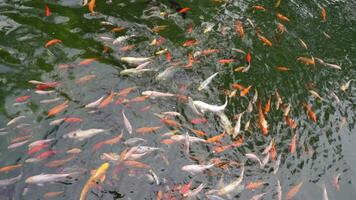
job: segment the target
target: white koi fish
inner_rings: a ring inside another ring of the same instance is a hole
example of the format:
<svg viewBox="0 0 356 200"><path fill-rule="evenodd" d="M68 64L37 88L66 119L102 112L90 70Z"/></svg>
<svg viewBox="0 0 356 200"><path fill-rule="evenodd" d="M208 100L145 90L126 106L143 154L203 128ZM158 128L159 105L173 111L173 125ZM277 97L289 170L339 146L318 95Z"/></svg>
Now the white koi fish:
<svg viewBox="0 0 356 200"><path fill-rule="evenodd" d="M228 102L227 98L226 96L225 104L220 106L215 105L211 105L201 101L193 101L193 104L203 112L201 113L203 113L208 110L208 111L215 112L220 112L224 111L226 107Z"/></svg>
<svg viewBox="0 0 356 200"><path fill-rule="evenodd" d="M198 88L199 92L200 91L207 88L207 87L211 82L218 74L220 72L217 72L215 73L202 82Z"/></svg>

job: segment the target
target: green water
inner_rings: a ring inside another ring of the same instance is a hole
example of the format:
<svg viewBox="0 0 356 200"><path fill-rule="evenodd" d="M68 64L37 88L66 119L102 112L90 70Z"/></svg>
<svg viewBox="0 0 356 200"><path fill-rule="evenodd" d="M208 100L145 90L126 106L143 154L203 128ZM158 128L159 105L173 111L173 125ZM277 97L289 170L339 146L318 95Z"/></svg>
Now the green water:
<svg viewBox="0 0 356 200"><path fill-rule="evenodd" d="M131 167L124 167L112 161L104 182L90 191L87 199L156 199L158 191L174 195L176 199L183 199L176 188L193 180L192 190L204 182L205 187L194 199L207 199L206 192L220 187L220 179L226 184L240 177L241 167L231 166L226 169L214 167L207 171L195 175L182 171L181 166L189 164L208 164L213 157L246 165L243 186L252 181L262 180L268 184L255 190L244 190L221 198L227 199L249 199L254 195L266 192L264 199L277 199L276 180L280 180L284 199L288 190L302 180L303 184L294 199L323 199L323 184L327 189L329 199L353 199L355 195L356 163L354 150L356 145L355 112L356 89L354 80L345 92L339 88L352 79L356 79L356 53L355 1L340 0L308 1L292 1L282 0L280 7L274 8L274 1L228 1L220 3L209 0L179 1L182 7L191 7L184 18L173 9L168 1L152 2L141 0L107 2L98 0L95 8L96 14L91 16L87 7L81 7L81 1L0 1L0 128L4 127L5 134L0 136L0 168L8 165L23 164L20 168L6 172L0 172L0 180L11 178L23 173L22 179L13 184L0 187L0 199L44 199L47 192L64 191L51 199L79 199L80 192L90 176L90 170L96 169L106 161L101 160L101 154L111 152L119 154L129 147L123 143L134 136L146 139L143 145L157 147L163 151L148 154L137 160L150 166L159 178L160 184L151 183L147 178L148 170ZM209 123L193 125L190 120L202 117L194 113L185 102L172 98L149 99L143 102L116 105L115 101L104 108L89 109L84 106L113 91L118 92L127 87L138 87L125 98L131 99L148 90L181 94L211 104L222 105L225 100L225 91L232 92L231 83L238 83L246 87L251 85L253 89L244 97L237 96L230 98L225 113L234 124L233 116L245 111L256 90L263 107L271 97L271 111L265 116L269 126L269 135L263 136L257 122L258 118L257 103L251 113L245 113L242 118L242 129L249 120L250 130L240 132L245 140L240 147L231 148L219 154L212 152L215 146L232 144L233 139L226 135L218 144L190 143L190 157L185 152L184 142L168 145L160 143L166 132L177 129L184 135L188 131L191 136L195 136L187 127L207 132L207 136L197 136L206 139L223 132L218 116L208 111L204 116ZM149 57L166 47L172 55L172 62L167 61L165 55L155 56L147 67L154 70L137 76L120 76L120 71L134 67L121 61L120 57ZM246 158L245 153L254 153L262 158L262 152L273 137L276 142L277 155L281 155L281 162L278 172L274 175L272 160L262 169L256 162ZM64 180L39 186L25 183L26 178L43 173L63 173L69 170L75 171L81 174ZM101 128L110 130L106 133L81 141L63 138L64 134L79 129ZM276 110L275 90L279 92L285 105L291 104L290 116L297 124L297 129L292 129L285 124L282 110ZM52 94L42 95L35 93L35 85L29 83L30 80L61 83ZM153 113L175 111L181 113L181 117L172 118L184 126L179 128L166 125ZM341 65L341 70L326 67L318 62L313 66L308 66L297 60L300 56L320 58L326 62ZM28 144L40 139L53 139L49 146L36 154L28 155ZM54 168L46 167L47 162L70 157L66 151L76 147L82 151L64 165ZM218 49L219 53L198 57L190 69L182 67L188 64L188 55L203 49ZM246 73L234 72L235 67L246 66L245 56L231 49L250 50L252 56L251 69ZM97 143L117 136L124 129L123 140L113 145L105 145L93 153L92 148ZM47 117L47 111L69 99L69 107L53 117ZM30 163L24 162L47 150L55 150L56 154L38 162ZM175 63L179 63L173 74L164 80L157 80L156 76ZM22 136L31 136L28 143L13 149L7 149L13 140ZM53 121L64 117L75 117L83 120L79 123L63 123L55 126L49 124ZM199 84L211 75L219 71L219 75L215 77L206 90L197 91ZM236 19L244 23L245 39L238 38L234 26ZM311 105L317 117L317 124L309 119L303 106L304 102ZM158 131L142 135L136 132L138 127L162 126ZM125 130L122 114L122 109L134 128L132 136ZM261 44L254 27L273 43L271 47ZM289 145L294 134L298 134L296 153L289 153ZM136 35L118 44L102 39ZM152 40L161 36L166 40L161 46L150 45ZM15 99L26 94L32 96L25 103L17 104ZM81 84L75 82L86 75L96 75L93 79ZM282 22L276 18L277 11L290 18L290 22ZM183 42L195 38L199 43L189 47L183 47ZM52 39L59 39L63 42L46 48L45 43ZM283 23L287 30L282 34L276 31L277 22ZM152 27L167 24L167 28L158 33L152 32ZM82 66L77 64L88 58L97 58L93 63ZM7 127L7 123L18 115L26 117ZM338 173L340 190L336 190L332 180ZM327 12L327 21L322 23L321 12L323 6ZM253 11L253 5L263 5L267 11ZM234 59L234 63L220 64L219 59ZM277 71L276 66L287 66L291 71ZM317 92L323 99L314 98L310 93L311 89ZM110 30L116 27L125 27L124 31L114 33ZM42 100L61 98L54 103L41 103ZM50 17L45 17L45 5L49 6L51 13ZM208 23L214 25L210 32L203 32ZM132 49L125 51L119 49L128 45L135 45ZM303 48L298 39L308 44L308 49ZM331 95L332 91L339 97L340 103ZM159 12L168 12L170 16L160 16ZM104 45L109 47L109 52L103 52ZM192 32L186 32L189 26L193 27ZM66 69L60 69L64 65L72 66ZM164 156L170 163L163 162ZM141 110L150 106L146 112ZM111 23L106 26L103 21Z"/></svg>

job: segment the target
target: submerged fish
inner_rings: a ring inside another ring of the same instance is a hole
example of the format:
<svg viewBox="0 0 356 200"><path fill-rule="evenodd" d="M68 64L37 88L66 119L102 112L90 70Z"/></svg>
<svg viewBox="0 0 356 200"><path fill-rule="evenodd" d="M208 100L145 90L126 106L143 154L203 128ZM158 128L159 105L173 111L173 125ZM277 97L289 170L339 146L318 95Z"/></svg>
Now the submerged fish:
<svg viewBox="0 0 356 200"><path fill-rule="evenodd" d="M206 89L206 88L210 83L218 74L220 72L217 72L215 73L202 82L198 88L199 91L204 90L202 89Z"/></svg>
<svg viewBox="0 0 356 200"><path fill-rule="evenodd" d="M139 65L148 61L152 60L153 57L122 57L121 56L120 61L125 62L129 64L135 65Z"/></svg>
<svg viewBox="0 0 356 200"><path fill-rule="evenodd" d="M92 187L95 185L97 180L100 180L101 177L105 175L105 173L109 167L110 166L109 163L105 163L103 164L102 164L88 180L84 186L80 194L80 196L79 200L85 200L90 189Z"/></svg>
<svg viewBox="0 0 356 200"><path fill-rule="evenodd" d="M5 179L1 179L0 182L0 187L10 185L15 183L21 180L22 178L22 173L17 176L12 178Z"/></svg>
<svg viewBox="0 0 356 200"><path fill-rule="evenodd" d="M202 165L186 165L181 168L184 172L185 171L189 172L193 174L200 173L204 171L213 167L214 167L214 166L213 162L212 164Z"/></svg>
<svg viewBox="0 0 356 200"><path fill-rule="evenodd" d="M75 139L81 141L92 137L98 134L106 132L108 130L102 129L92 129L82 130L81 129L74 131L66 134L62 137L67 138Z"/></svg>
<svg viewBox="0 0 356 200"><path fill-rule="evenodd" d="M45 183L49 183L66 179L67 178L72 175L70 174L41 174L33 176L27 178L24 182L30 184L31 183L40 185Z"/></svg>
<svg viewBox="0 0 356 200"><path fill-rule="evenodd" d="M204 113L206 111L216 112L220 112L224 111L226 107L228 102L227 98L226 96L225 104L220 106L215 105L211 105L201 101L193 101L193 104L198 108Z"/></svg>
<svg viewBox="0 0 356 200"><path fill-rule="evenodd" d="M234 181L233 181L227 185L219 189L217 193L219 195L224 195L228 194L232 192L238 188L242 182L244 174L244 166L242 166L241 169L241 173L239 178Z"/></svg>

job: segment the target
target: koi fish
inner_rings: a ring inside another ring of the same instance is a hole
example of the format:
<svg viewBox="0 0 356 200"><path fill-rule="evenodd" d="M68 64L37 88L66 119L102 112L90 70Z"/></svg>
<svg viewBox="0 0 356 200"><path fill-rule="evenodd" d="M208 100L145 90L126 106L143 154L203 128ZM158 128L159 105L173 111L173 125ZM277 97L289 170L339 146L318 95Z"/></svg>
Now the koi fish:
<svg viewBox="0 0 356 200"><path fill-rule="evenodd" d="M297 60L307 65L314 65L315 67L315 61L314 57L309 58L305 57L298 57Z"/></svg>
<svg viewBox="0 0 356 200"><path fill-rule="evenodd" d="M65 102L54 107L48 111L48 115L46 116L50 117L55 115L59 113L60 112L61 112L69 106L69 102L68 100L66 101Z"/></svg>
<svg viewBox="0 0 356 200"><path fill-rule="evenodd" d="M113 91L111 91L107 98L104 99L98 106L98 108L103 108L110 104L112 101L115 94Z"/></svg>
<svg viewBox="0 0 356 200"><path fill-rule="evenodd" d="M259 34L257 34L257 36L261 42L265 45L270 46L268 47L272 47L272 42L265 37Z"/></svg>
<svg viewBox="0 0 356 200"><path fill-rule="evenodd" d="M22 173L17 176L12 178L4 179L0 180L0 187L1 187L13 184L21 180L22 178Z"/></svg>
<svg viewBox="0 0 356 200"><path fill-rule="evenodd" d="M249 93L249 89L250 90L252 86L251 85L249 86L248 87L243 89L240 93L241 98L242 97Z"/></svg>
<svg viewBox="0 0 356 200"><path fill-rule="evenodd" d="M65 159L54 160L49 162L44 165L47 167L56 168L65 164L75 158L75 156L73 155Z"/></svg>
<svg viewBox="0 0 356 200"><path fill-rule="evenodd" d="M246 61L249 65L251 62L251 56L250 49L249 49L247 54L246 57Z"/></svg>
<svg viewBox="0 0 356 200"><path fill-rule="evenodd" d="M96 5L95 6L96 0L91 0L88 4L88 8L91 13L92 14L96 13L94 12L94 8Z"/></svg>
<svg viewBox="0 0 356 200"><path fill-rule="evenodd" d="M200 110L204 113L206 111L216 112L220 112L224 111L226 107L228 102L227 98L226 96L225 104L220 106L215 105L211 105L201 101L193 101L194 106L201 109Z"/></svg>
<svg viewBox="0 0 356 200"><path fill-rule="evenodd" d="M77 64L79 65L77 66L83 66L88 65L92 63L98 59L96 58L89 58L85 59Z"/></svg>
<svg viewBox="0 0 356 200"><path fill-rule="evenodd" d="M199 41L195 39L191 39L193 40L189 40L185 42L184 42L182 46L185 47L187 47L195 45L199 43Z"/></svg>
<svg viewBox="0 0 356 200"><path fill-rule="evenodd" d="M25 116L21 116L23 115L16 117L10 120L6 125L9 126L16 123L17 122L22 119L26 117Z"/></svg>
<svg viewBox="0 0 356 200"><path fill-rule="evenodd" d="M169 26L167 25L158 25L160 26L156 26L151 29L152 32L156 32L157 33L164 30Z"/></svg>
<svg viewBox="0 0 356 200"><path fill-rule="evenodd" d="M304 102L304 106L308 115L309 118L316 123L317 122L317 118L316 115L312 109L312 106L305 103Z"/></svg>
<svg viewBox="0 0 356 200"><path fill-rule="evenodd" d="M109 163L103 163L95 172L88 180L84 186L81 192L79 200L85 200L90 189L92 187L95 185L97 180L100 180L101 177L105 176L105 172L107 171L110 166Z"/></svg>
<svg viewBox="0 0 356 200"><path fill-rule="evenodd" d="M106 96L102 96L102 97L98 99L93 102L90 103L85 106L85 108L93 108L98 106L104 98Z"/></svg>
<svg viewBox="0 0 356 200"><path fill-rule="evenodd" d="M63 138L68 138L75 139L79 141L81 141L92 137L98 134L106 132L108 130L102 129L90 129L84 130L78 129L78 130L68 133L63 136Z"/></svg>
<svg viewBox="0 0 356 200"><path fill-rule="evenodd" d="M79 84L84 83L96 77L96 75L94 74L90 74L92 75L87 75L80 78L75 81L76 84Z"/></svg>
<svg viewBox="0 0 356 200"><path fill-rule="evenodd" d="M259 5L256 5L251 7L255 10L262 11L266 11L266 10L263 6Z"/></svg>
<svg viewBox="0 0 356 200"><path fill-rule="evenodd" d="M321 14L323 22L326 22L327 20L327 16L326 9L323 7L321 10Z"/></svg>
<svg viewBox="0 0 356 200"><path fill-rule="evenodd" d="M207 87L211 82L219 73L220 72L217 72L215 73L202 82L198 88L199 92L200 91L207 88Z"/></svg>
<svg viewBox="0 0 356 200"><path fill-rule="evenodd" d="M29 177L25 180L25 183L30 184L34 184L43 185L45 183L49 183L57 181L64 180L72 175L68 173L66 174L41 174Z"/></svg>
<svg viewBox="0 0 356 200"><path fill-rule="evenodd" d="M181 14L188 12L187 11L191 10L192 9L188 7L186 7L181 9L177 12Z"/></svg>
<svg viewBox="0 0 356 200"><path fill-rule="evenodd" d="M281 0L276 0L275 6L273 7L278 8L280 6Z"/></svg>
<svg viewBox="0 0 356 200"><path fill-rule="evenodd" d="M52 14L51 13L50 9L46 4L45 7L45 16L48 17Z"/></svg>
<svg viewBox="0 0 356 200"><path fill-rule="evenodd" d="M111 28L111 32L120 32L126 29L127 28L121 27L116 27L112 29Z"/></svg>
<svg viewBox="0 0 356 200"><path fill-rule="evenodd" d="M209 143L216 143L214 142L222 141L220 140L224 137L225 133L226 132L224 132L220 134L207 139L206 142Z"/></svg>
<svg viewBox="0 0 356 200"><path fill-rule="evenodd" d="M15 100L15 102L19 103L24 102L30 98L32 97L29 95L24 95L26 96L17 97Z"/></svg>
<svg viewBox="0 0 356 200"><path fill-rule="evenodd" d="M241 169L241 173L239 178L234 181L233 181L227 185L223 187L218 190L217 194L221 196L224 195L228 194L235 190L239 187L242 182L244 174L244 166L242 166Z"/></svg>
<svg viewBox="0 0 356 200"><path fill-rule="evenodd" d="M288 22L291 20L289 18L285 16L280 13L277 13L276 16L279 20Z"/></svg>
<svg viewBox="0 0 356 200"><path fill-rule="evenodd" d="M241 21L237 20L235 23L235 31L241 39L243 39L245 35L243 25Z"/></svg>
<svg viewBox="0 0 356 200"><path fill-rule="evenodd" d="M265 106L264 113L265 114L266 114L270 111L271 99L272 98L269 98Z"/></svg>
<svg viewBox="0 0 356 200"><path fill-rule="evenodd" d="M117 136L110 139L99 142L94 145L93 150L94 151L98 150L99 149L104 145L112 145L119 142L123 136L123 132L121 132L121 134Z"/></svg>
<svg viewBox="0 0 356 200"><path fill-rule="evenodd" d="M246 184L245 189L250 190L254 190L259 188L266 184L266 182L262 181L257 181L253 182L250 182Z"/></svg>
<svg viewBox="0 0 356 200"><path fill-rule="evenodd" d="M154 91L145 91L141 93L143 96L147 96L152 98L157 97L173 97L177 95L170 93L166 93Z"/></svg>
<svg viewBox="0 0 356 200"><path fill-rule="evenodd" d="M145 72L154 71L151 69L140 69L134 68L131 68L127 69L120 71L120 75L125 76L130 76L144 73Z"/></svg>
<svg viewBox="0 0 356 200"><path fill-rule="evenodd" d="M332 181L333 185L338 192L340 189L339 180L339 176L340 178L341 173L339 173L333 177L333 183Z"/></svg>
<svg viewBox="0 0 356 200"><path fill-rule="evenodd" d="M204 171L213 167L214 167L214 164L208 164L206 165L186 165L181 168L181 170L192 173L193 174L200 173Z"/></svg>
<svg viewBox="0 0 356 200"><path fill-rule="evenodd" d="M121 56L120 61L128 63L128 64L137 65L141 64L148 61L152 60L153 57L122 57Z"/></svg>
<svg viewBox="0 0 356 200"><path fill-rule="evenodd" d="M64 193L64 191L60 191L56 192L47 192L42 196L45 198L50 198L58 196Z"/></svg>
<svg viewBox="0 0 356 200"><path fill-rule="evenodd" d="M292 187L287 193L286 196L286 200L290 200L291 199L298 193L301 188L303 184L303 181L300 182Z"/></svg>
<svg viewBox="0 0 356 200"><path fill-rule="evenodd" d="M286 29L284 25L280 23L277 23L277 29L279 33L284 34L282 33L286 32Z"/></svg>
<svg viewBox="0 0 356 200"><path fill-rule="evenodd" d="M290 153L293 154L296 152L296 146L297 138L297 134L295 134L292 139L290 143Z"/></svg>
<svg viewBox="0 0 356 200"><path fill-rule="evenodd" d="M279 66L274 68L277 70L280 71L290 71L291 69L287 67L281 66Z"/></svg>
<svg viewBox="0 0 356 200"><path fill-rule="evenodd" d="M152 132L154 132L160 129L162 127L160 126L156 126L152 127L143 127L136 129L136 132L142 134Z"/></svg>
<svg viewBox="0 0 356 200"><path fill-rule="evenodd" d="M268 133L268 124L265 118L262 110L261 101L258 101L258 108L259 116L258 123L262 132L263 135L267 135Z"/></svg>
<svg viewBox="0 0 356 200"><path fill-rule="evenodd" d="M16 169L23 166L21 165L23 164L15 164L17 165L12 165L1 167L0 168L0 172L8 172Z"/></svg>
<svg viewBox="0 0 356 200"><path fill-rule="evenodd" d="M45 44L45 48L49 48L48 47L58 43L62 43L62 40L57 39L53 39L49 41Z"/></svg>

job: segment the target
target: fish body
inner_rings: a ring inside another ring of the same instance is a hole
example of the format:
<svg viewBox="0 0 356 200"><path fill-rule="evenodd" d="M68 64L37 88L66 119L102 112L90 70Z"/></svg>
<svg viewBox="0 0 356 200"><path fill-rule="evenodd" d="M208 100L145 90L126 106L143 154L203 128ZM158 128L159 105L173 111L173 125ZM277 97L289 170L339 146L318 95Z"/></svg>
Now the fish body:
<svg viewBox="0 0 356 200"><path fill-rule="evenodd" d="M152 57L122 57L121 56L120 61L125 62L129 64L135 65L139 65L148 61L152 60Z"/></svg>
<svg viewBox="0 0 356 200"><path fill-rule="evenodd" d="M141 93L143 96L156 97L173 97L176 95L171 93L166 93L154 91L145 91Z"/></svg>
<svg viewBox="0 0 356 200"><path fill-rule="evenodd" d="M83 130L79 129L79 130L74 131L67 134L62 137L67 138L75 139L81 141L92 137L96 135L107 131L103 129L91 129Z"/></svg>
<svg viewBox="0 0 356 200"><path fill-rule="evenodd" d="M211 105L201 101L193 101L193 104L198 108L204 113L206 111L216 112L220 112L224 111L226 107L228 102L227 98L226 97L225 104L220 106L215 105Z"/></svg>
<svg viewBox="0 0 356 200"><path fill-rule="evenodd" d="M125 76L130 76L144 73L145 72L154 71L151 69L145 69L129 68L131 69L127 69L120 71L120 75Z"/></svg>
<svg viewBox="0 0 356 200"><path fill-rule="evenodd" d="M41 174L33 176L32 176L26 179L25 182L25 183L30 184L40 184L49 183L57 181L63 180L69 177L72 174Z"/></svg>
<svg viewBox="0 0 356 200"><path fill-rule="evenodd" d="M184 172L185 171L189 172L193 174L200 173L204 171L213 167L215 165L213 164L210 164L206 165L186 165L181 168Z"/></svg>
<svg viewBox="0 0 356 200"><path fill-rule="evenodd" d="M12 178L5 179L1 179L0 182L0 187L10 185L15 183L21 180L22 178L22 173L17 176Z"/></svg>
<svg viewBox="0 0 356 200"><path fill-rule="evenodd" d="M199 92L200 91L207 88L207 87L213 79L217 76L219 72L217 72L215 73L202 82L198 88Z"/></svg>
<svg viewBox="0 0 356 200"><path fill-rule="evenodd" d="M236 189L242 182L244 174L244 166L242 166L240 177L234 181L223 187L218 190L217 194L222 196L223 195L229 194L230 193L235 190L236 190Z"/></svg>
<svg viewBox="0 0 356 200"><path fill-rule="evenodd" d="M92 187L96 184L96 181L100 179L100 178L104 176L107 170L110 166L109 163L103 163L95 172L88 180L84 186L81 192L79 200L85 200L90 189Z"/></svg>

